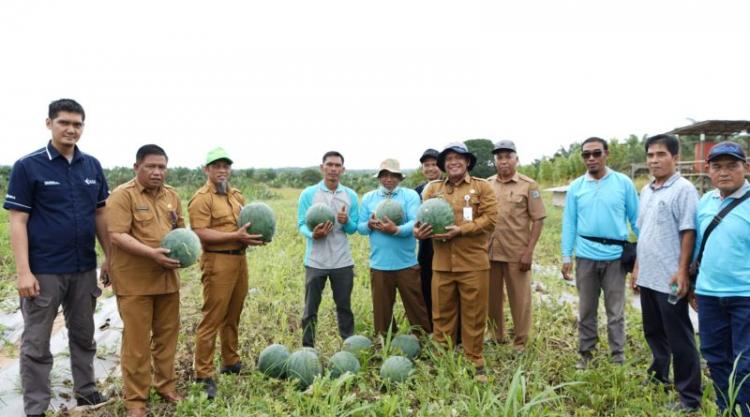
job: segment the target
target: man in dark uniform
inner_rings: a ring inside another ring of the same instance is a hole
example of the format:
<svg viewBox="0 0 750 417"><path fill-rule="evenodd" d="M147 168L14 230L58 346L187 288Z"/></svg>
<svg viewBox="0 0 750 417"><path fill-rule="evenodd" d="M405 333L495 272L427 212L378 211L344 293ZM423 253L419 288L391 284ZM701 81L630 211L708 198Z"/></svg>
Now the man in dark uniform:
<svg viewBox="0 0 750 417"><path fill-rule="evenodd" d="M433 248L431 239L418 240L418 262L420 266L420 275L422 288L422 292L427 309L430 322L432 321L432 298L431 291L432 269ZM420 197L426 185L431 181L438 180L441 176L441 172L437 164L437 160L439 153L436 149L428 148L419 159L422 173L427 180L419 185L414 189Z"/></svg>

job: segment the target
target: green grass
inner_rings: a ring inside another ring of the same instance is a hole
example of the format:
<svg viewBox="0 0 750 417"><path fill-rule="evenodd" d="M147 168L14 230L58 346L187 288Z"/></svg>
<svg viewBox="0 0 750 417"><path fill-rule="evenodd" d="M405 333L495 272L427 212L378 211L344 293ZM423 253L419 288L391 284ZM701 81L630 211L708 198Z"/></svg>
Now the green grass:
<svg viewBox="0 0 750 417"><path fill-rule="evenodd" d="M253 368L261 349L272 343L282 343L294 350L301 346L300 320L303 306L303 267L304 241L296 229L296 205L299 190L277 189L278 198L268 201L277 214L277 234L268 246L251 250L249 254L250 288L240 326L240 350L249 371L241 376L223 376L219 378L219 397L208 403L198 386L192 384L193 335L201 314L201 284L197 266L182 271L181 314L182 328L178 345L177 366L180 391L188 398L176 407L162 403L154 396L151 409L156 416L480 416L674 416L665 409L666 403L676 400L676 393L641 385L651 355L643 339L640 313L627 304L627 364L621 367L608 363L604 312L600 313L600 347L592 368L584 372L575 371L577 337L576 316L572 306L555 302L563 293L575 290L560 280L559 242L561 209L547 205L548 217L534 259L546 268L533 277L544 284L544 292L534 293L534 330L528 350L519 356L507 345L492 346L485 349L489 384L476 383L461 353L425 342L421 357L415 361L415 372L405 384L384 384L378 373L384 356L378 349L364 356L360 373L333 380L322 376L306 391L300 392L292 382L267 379ZM357 333L372 337L372 317L368 267L368 241L360 235L350 238L356 266L355 286L352 298ZM325 369L329 357L342 347L338 336L333 302L327 287L320 310L317 347ZM119 401L95 414L99 416L120 416L126 412ZM712 389L706 388L703 415L716 415ZM402 330L409 327L399 301L396 312ZM113 380L115 393L120 394L121 381Z"/></svg>

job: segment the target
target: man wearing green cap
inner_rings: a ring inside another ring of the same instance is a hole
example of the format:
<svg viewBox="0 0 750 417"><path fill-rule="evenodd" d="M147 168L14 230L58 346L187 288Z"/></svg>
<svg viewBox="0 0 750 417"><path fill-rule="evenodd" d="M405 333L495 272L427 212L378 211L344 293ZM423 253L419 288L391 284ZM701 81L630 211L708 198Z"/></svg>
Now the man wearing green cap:
<svg viewBox="0 0 750 417"><path fill-rule="evenodd" d="M230 186L229 181L233 161L223 148L215 148L208 153L204 168L207 178L207 183L193 194L188 206L191 227L200 238L203 248L201 263L204 305L202 309L203 317L196 331L194 365L197 382L202 383L209 400L216 396L216 385L214 379L214 354L216 334L220 332L222 365L221 374L238 374L242 367L238 350L238 326L244 301L248 291L248 272L245 248L249 245L263 245L261 235L251 235L246 231L250 223L238 227L238 218L245 199L239 190Z"/></svg>

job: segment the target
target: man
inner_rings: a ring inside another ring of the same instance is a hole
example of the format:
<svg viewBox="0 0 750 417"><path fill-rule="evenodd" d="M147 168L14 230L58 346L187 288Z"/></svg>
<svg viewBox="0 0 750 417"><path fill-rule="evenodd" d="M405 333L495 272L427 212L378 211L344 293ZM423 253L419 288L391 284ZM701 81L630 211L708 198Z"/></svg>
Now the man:
<svg viewBox="0 0 750 417"><path fill-rule="evenodd" d="M69 344L74 393L79 406L104 404L105 400L96 389L93 361L96 351L93 316L97 297L102 293L97 285L96 268L95 235L106 255L102 265L103 277L107 273L109 242L104 223L104 207L109 191L99 160L80 151L77 145L84 128L85 112L79 103L69 99L59 99L49 105L46 125L52 136L46 146L16 161L13 167L3 208L9 210L10 238L18 277L17 284L24 327L21 340L20 369L25 411L28 416L42 416L47 409L51 398L50 376L53 360L50 350L50 340L53 323L62 304L69 337Z"/></svg>
<svg viewBox="0 0 750 417"><path fill-rule="evenodd" d="M394 333L398 330L393 317L393 308L397 288L410 323L422 334L430 333L431 327L421 288L418 264L415 253L416 241L413 235L413 228L420 203L419 195L413 190L400 187L399 184L404 178L397 159L386 159L381 163L377 176L381 187L365 194L360 205L358 232L369 237L370 243L370 265L374 331L380 335L386 334L390 328ZM398 225L390 218L379 219L374 215L379 204L388 199L398 202L403 211L403 223Z"/></svg>
<svg viewBox="0 0 750 417"><path fill-rule="evenodd" d="M584 370L591 359L598 339L597 324L597 315L600 292L603 292L607 316L608 337L612 363L624 364L625 329L624 324L625 278L626 272L620 260L623 250L621 245L610 241L626 241L629 234L627 224L638 234L636 223L638 208L638 198L632 181L626 176L607 168L608 146L604 139L593 137L583 141L581 155L587 168L587 173L572 182L568 188L563 216L562 245L562 277L571 281L572 257L575 250L576 260L576 284L579 294L579 353L581 357L576 367ZM602 238L608 243L600 243Z"/></svg>
<svg viewBox="0 0 750 417"><path fill-rule="evenodd" d="M447 179L430 182L423 192L423 199L443 198L453 207L455 224L448 227L445 233L433 234L430 224L415 224L414 234L419 240L432 238L434 246L432 292L434 301L433 308L433 334L437 342L444 343L455 334L459 314L461 319L461 336L465 356L475 365L477 378L481 381L486 381L483 352L483 337L486 325L490 261L487 252L487 244L497 218L496 196L486 180L469 176L469 172L476 163L476 158L462 142L448 144L439 155L437 161L439 168L447 174Z"/></svg>
<svg viewBox="0 0 750 417"><path fill-rule="evenodd" d="M246 201L239 190L229 185L233 161L223 148L215 148L208 153L204 167L208 182L193 195L188 206L191 227L200 238L203 248L201 263L204 302L202 310L203 317L196 331L194 365L197 382L202 383L209 401L216 397L216 385L214 379L214 353L216 334L221 333L222 374L238 374L242 368L238 347L238 326L243 306L248 290L248 272L245 248L249 245L263 245L262 235L249 235L247 231L248 224L238 227L239 214Z"/></svg>
<svg viewBox="0 0 750 417"><path fill-rule="evenodd" d="M432 324L432 298L431 289L433 248L431 239L418 240L418 250L417 257L420 267L420 276L422 292L428 315L428 319ZM418 185L415 190L421 198L422 193L425 187L429 182L437 180L441 177L441 172L437 165L437 158L440 152L431 148L427 148L419 159L421 171L426 181Z"/></svg>
<svg viewBox="0 0 750 417"><path fill-rule="evenodd" d="M146 405L152 380L158 394L168 402L179 402L182 398L176 391L175 357L179 326L179 276L176 270L181 263L167 256L169 250L159 246L161 240L169 231L185 226L179 196L173 188L165 184L168 158L162 147L151 144L138 149L134 166L135 178L117 187L110 197L106 212L108 229L112 243L111 268L112 283L123 325L121 356L124 404L129 416L147 416Z"/></svg>
<svg viewBox="0 0 750 417"><path fill-rule="evenodd" d="M691 182L681 176L675 169L679 160L679 142L673 135L658 135L647 139L645 144L647 165L653 180L642 189L637 225L640 232L637 250L637 263L632 275L633 289L640 293L644 336L652 352L653 360L648 370L650 380L668 386L670 361L673 357L674 381L680 400L672 406L683 411L693 411L699 409L702 396L700 363L695 343L694 330L688 314L688 304L685 297L689 289L688 271L695 240L695 211L698 200L698 194ZM677 285L677 295L681 298L673 305L668 300L672 285Z"/></svg>
<svg viewBox="0 0 750 417"><path fill-rule="evenodd" d="M750 372L750 283L750 263L747 258L750 251L750 199L746 199L726 214L707 239L701 261L695 291L697 299L701 346L701 351L708 364L715 389L718 406L722 411L730 407L729 400L734 397L734 404L742 408L742 416L750 416L750 384L745 379ZM732 142L721 142L712 148L707 158L708 174L715 189L703 195L698 205L696 221L697 231L696 248L699 248L709 225L719 212L727 206L750 192L750 184L744 179L750 170L745 153L739 144ZM734 371L734 394L730 393L730 375Z"/></svg>
<svg viewBox="0 0 750 417"><path fill-rule="evenodd" d="M513 347L518 352L523 351L527 343L532 323L531 270L534 249L541 234L546 213L538 186L533 179L515 172L518 160L515 144L509 140L502 140L494 144L493 152L497 174L487 179L495 192L498 203L498 215L489 250L491 263L489 287L489 319L494 331L492 342L503 343L505 339L504 301L503 286L507 289L514 329Z"/></svg>
<svg viewBox="0 0 750 417"><path fill-rule="evenodd" d="M344 157L338 151L330 151L324 154L320 168L323 178L318 184L306 188L300 195L298 206L298 228L301 234L306 237L305 272L305 305L302 319L303 335L303 346L314 347L317 314L326 280L330 279L333 296L336 307L339 335L345 339L354 333L354 318L351 308L351 293L353 288L354 264L347 236L356 232L358 220L358 205L357 194L351 189L340 184L340 179L344 172ZM317 203L326 203L336 214L336 221L319 224L311 231L305 222L305 216L309 207Z"/></svg>

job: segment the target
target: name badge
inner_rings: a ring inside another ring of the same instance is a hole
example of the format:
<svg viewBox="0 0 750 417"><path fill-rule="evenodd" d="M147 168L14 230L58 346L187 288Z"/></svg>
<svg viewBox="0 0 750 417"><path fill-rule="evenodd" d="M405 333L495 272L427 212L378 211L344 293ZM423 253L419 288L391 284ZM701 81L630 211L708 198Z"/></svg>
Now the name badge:
<svg viewBox="0 0 750 417"><path fill-rule="evenodd" d="M471 206L469 206L469 202L471 197L469 195L465 195L464 199L466 204L463 208L463 217L464 221L470 222L473 221L473 210Z"/></svg>

